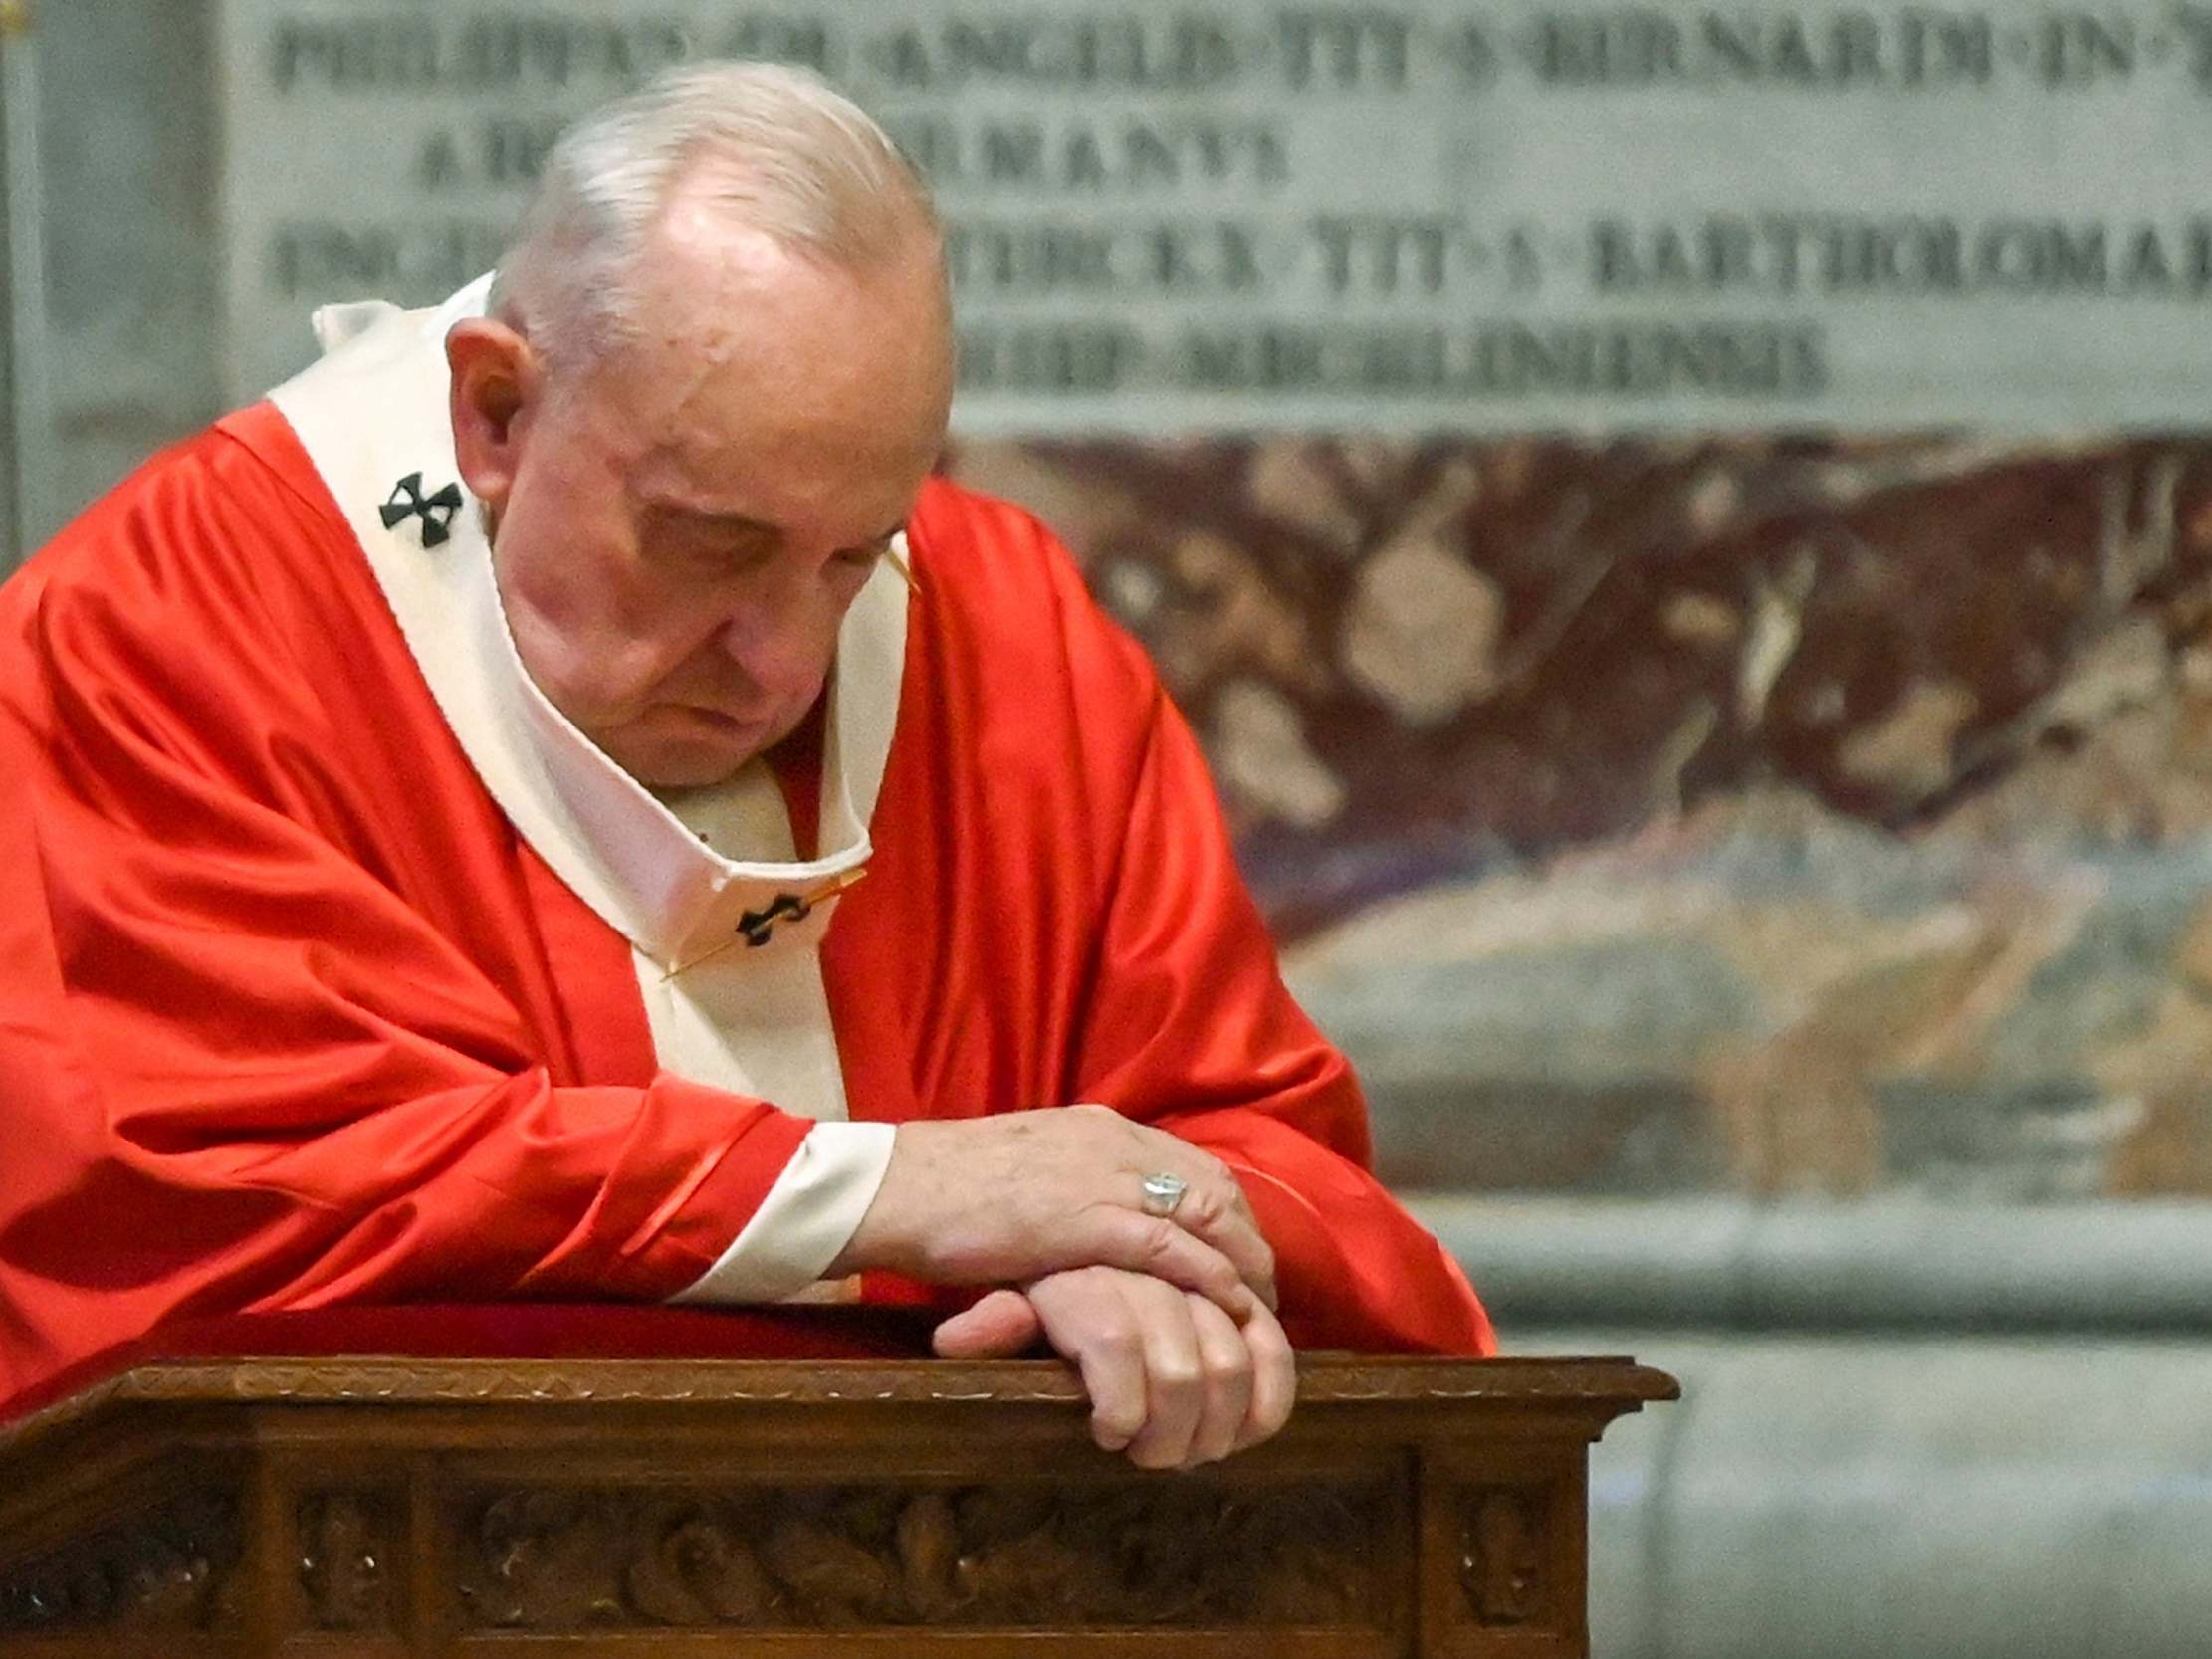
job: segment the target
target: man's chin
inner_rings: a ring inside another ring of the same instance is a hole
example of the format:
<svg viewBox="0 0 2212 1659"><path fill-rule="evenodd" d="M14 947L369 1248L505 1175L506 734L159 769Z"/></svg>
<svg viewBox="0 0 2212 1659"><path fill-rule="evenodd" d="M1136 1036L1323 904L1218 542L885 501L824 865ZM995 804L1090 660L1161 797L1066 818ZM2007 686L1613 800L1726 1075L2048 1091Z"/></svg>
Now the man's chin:
<svg viewBox="0 0 2212 1659"><path fill-rule="evenodd" d="M660 756L639 764L623 764L621 768L649 789L666 791L715 787L730 781L754 757L749 755L733 762L726 757Z"/></svg>
<svg viewBox="0 0 2212 1659"><path fill-rule="evenodd" d="M617 765L648 788L669 789L709 787L726 782L774 743L778 734L772 727L743 726L711 716L687 723L688 730L630 734L604 743L605 751Z"/></svg>

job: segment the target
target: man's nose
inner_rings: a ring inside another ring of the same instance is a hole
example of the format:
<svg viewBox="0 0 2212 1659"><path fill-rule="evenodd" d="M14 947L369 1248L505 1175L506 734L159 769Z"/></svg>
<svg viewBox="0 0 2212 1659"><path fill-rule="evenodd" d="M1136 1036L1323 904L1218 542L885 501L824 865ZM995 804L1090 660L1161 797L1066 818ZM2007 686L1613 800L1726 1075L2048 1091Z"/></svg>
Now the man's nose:
<svg viewBox="0 0 2212 1659"><path fill-rule="evenodd" d="M746 604L731 614L720 634L721 649L760 690L777 696L804 696L817 688L834 648L837 618L829 607L794 598Z"/></svg>

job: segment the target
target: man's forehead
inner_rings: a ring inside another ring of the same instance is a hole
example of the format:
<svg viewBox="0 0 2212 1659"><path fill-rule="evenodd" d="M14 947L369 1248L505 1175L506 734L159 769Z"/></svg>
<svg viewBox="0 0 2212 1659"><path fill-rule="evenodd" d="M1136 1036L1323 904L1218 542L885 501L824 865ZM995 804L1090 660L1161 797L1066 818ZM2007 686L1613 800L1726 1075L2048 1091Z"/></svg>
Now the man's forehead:
<svg viewBox="0 0 2212 1659"><path fill-rule="evenodd" d="M738 311L720 315L702 311L658 320L610 366L604 411L621 429L616 438L676 469L708 478L725 466L724 452L733 445L756 449L769 442L823 443L841 451L889 446L904 451L925 438L933 449L942 441L948 353L927 349L904 328L876 326L878 313L834 314L801 319L773 311Z"/></svg>
<svg viewBox="0 0 2212 1659"><path fill-rule="evenodd" d="M747 378L685 375L685 384L616 400L608 435L633 489L703 513L757 514L786 493L833 483L842 495L914 486L940 462L947 434L944 405L928 394L899 395L889 386L875 399Z"/></svg>

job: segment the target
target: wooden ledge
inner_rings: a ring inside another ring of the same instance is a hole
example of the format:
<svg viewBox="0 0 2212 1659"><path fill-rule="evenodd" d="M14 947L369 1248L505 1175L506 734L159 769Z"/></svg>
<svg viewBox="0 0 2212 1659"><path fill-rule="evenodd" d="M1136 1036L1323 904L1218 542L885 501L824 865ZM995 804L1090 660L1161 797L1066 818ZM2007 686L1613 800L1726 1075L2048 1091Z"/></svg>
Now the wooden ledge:
<svg viewBox="0 0 2212 1659"><path fill-rule="evenodd" d="M384 1355L291 1357L272 1355L216 1360L163 1360L144 1363L0 1429L0 1458L20 1452L66 1426L144 1404L440 1405L776 1404L785 1405L1082 1405L1087 1397L1072 1367L1052 1359L969 1363L920 1360L558 1359L428 1358ZM1621 1357L1442 1359L1314 1354L1299 1358L1299 1409L1390 1402L1539 1402L1614 1407L1607 1417L1679 1396L1672 1377Z"/></svg>
<svg viewBox="0 0 2212 1659"><path fill-rule="evenodd" d="M1300 1361L1300 1406L1285 1433L1260 1448L1191 1474L1146 1473L1091 1445L1078 1379L1059 1362L955 1363L907 1359L569 1358L286 1355L147 1360L0 1431L0 1648L12 1656L323 1654L327 1659L491 1652L525 1639L534 1653L715 1656L1115 1654L1362 1659L1585 1654L1586 1448L1617 1416L1677 1395L1673 1379L1625 1359L1448 1360L1310 1355Z"/></svg>

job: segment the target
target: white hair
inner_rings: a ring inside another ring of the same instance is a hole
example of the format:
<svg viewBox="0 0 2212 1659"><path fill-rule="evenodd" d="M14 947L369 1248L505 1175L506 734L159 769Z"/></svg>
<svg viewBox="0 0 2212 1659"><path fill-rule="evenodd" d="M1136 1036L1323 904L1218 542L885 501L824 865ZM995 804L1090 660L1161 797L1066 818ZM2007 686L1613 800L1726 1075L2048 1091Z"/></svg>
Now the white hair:
<svg viewBox="0 0 2212 1659"><path fill-rule="evenodd" d="M538 190L494 279L491 311L526 333L553 365L591 360L640 336L638 261L679 188L702 190L705 203L793 250L853 271L884 262L938 225L927 186L885 132L860 108L807 70L768 64L720 63L674 69L569 127L547 156Z"/></svg>

